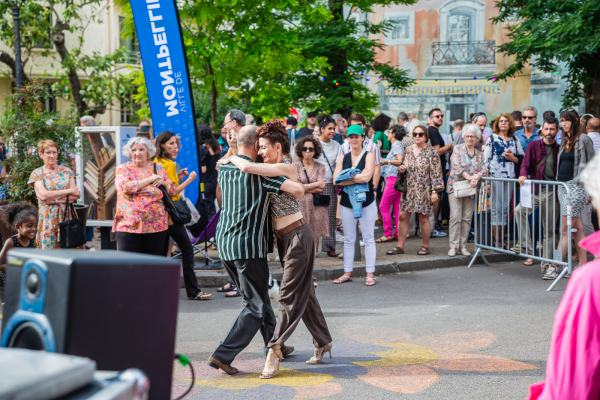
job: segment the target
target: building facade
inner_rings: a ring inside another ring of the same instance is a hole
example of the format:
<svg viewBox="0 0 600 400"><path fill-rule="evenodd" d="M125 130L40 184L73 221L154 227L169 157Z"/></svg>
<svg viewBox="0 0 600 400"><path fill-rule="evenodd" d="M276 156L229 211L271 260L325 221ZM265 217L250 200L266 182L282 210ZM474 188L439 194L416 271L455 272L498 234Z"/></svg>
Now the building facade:
<svg viewBox="0 0 600 400"><path fill-rule="evenodd" d="M91 55L95 52L105 55L112 54L118 47L126 47L129 51L129 56L121 65L117 65L117 73L126 74L132 70L128 67L135 67L141 64L139 53L134 40L122 40L121 35L123 17L118 9L111 1L107 1L107 5L100 16L100 23L90 23L84 33L84 45L82 49L84 53ZM49 84L56 82L55 73L57 68L60 68L60 58L57 52L53 49L47 57L42 56L42 49L33 49L28 61L23 69L29 78L43 78ZM135 121L132 117L136 107L131 100L130 95L118 100L113 107L107 109L105 113L97 115L95 119L98 125L111 126L129 125ZM1 77L0 82L0 112L3 112L6 105L6 97L11 95L14 85L14 79ZM71 103L61 98L56 98L46 104L48 110L66 111ZM66 32L65 41L68 49L74 47L77 36ZM0 42L0 50L14 56L14 49L10 48L4 43ZM2 76L8 76L9 68L0 62L0 69L3 73ZM80 79L85 80L87 76L80 74ZM93 11L83 9L84 13ZM22 26L22 35L24 30Z"/></svg>
<svg viewBox="0 0 600 400"><path fill-rule="evenodd" d="M428 111L436 106L445 114L445 126L441 131L450 132L449 123L457 119L467 120L470 113L485 112L490 121L500 113L520 110L529 105L535 106L540 113L546 110L560 111L562 98L567 84L560 78L561 73L542 73L527 67L517 76L506 81L494 82L488 78L509 66L512 59L496 52L497 46L508 41L507 32L503 24L494 25L490 19L498 14L494 0L421 0L413 5L395 5L375 8L372 13L353 12L350 16L358 21L369 20L373 23L380 23L385 20L394 24L391 32L376 38L387 45L378 54L378 60L409 71L409 76L417 81L409 89L397 90L388 88L384 81L370 80L371 89L380 97L380 111L395 118L400 111L413 113L420 119L426 122Z"/></svg>

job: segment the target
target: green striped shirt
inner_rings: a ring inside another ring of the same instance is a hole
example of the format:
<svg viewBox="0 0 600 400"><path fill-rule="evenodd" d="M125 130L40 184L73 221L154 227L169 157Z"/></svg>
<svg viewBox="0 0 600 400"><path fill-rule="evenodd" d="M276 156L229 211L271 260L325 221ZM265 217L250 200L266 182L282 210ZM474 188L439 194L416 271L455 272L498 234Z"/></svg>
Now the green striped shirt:
<svg viewBox="0 0 600 400"><path fill-rule="evenodd" d="M284 177L265 177L255 174L243 173L235 164L230 163L220 166L218 174L218 180L222 194L222 208L216 232L216 238L220 259L227 261L260 258L266 258L268 251L268 239L271 240L273 236L269 208L271 193L278 194L281 186L288 179ZM238 156L247 160L252 161L249 157Z"/></svg>

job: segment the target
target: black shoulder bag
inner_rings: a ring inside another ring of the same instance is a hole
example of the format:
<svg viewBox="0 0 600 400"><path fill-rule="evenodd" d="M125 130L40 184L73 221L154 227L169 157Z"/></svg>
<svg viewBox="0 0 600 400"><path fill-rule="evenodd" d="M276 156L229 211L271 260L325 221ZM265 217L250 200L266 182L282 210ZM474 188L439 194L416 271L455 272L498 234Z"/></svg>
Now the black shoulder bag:
<svg viewBox="0 0 600 400"><path fill-rule="evenodd" d="M67 196L67 202L63 217L63 221L59 223L60 241L59 246L63 249L73 249L85 245L86 242L85 233L82 222L78 218L73 205L69 203L69 196ZM70 215L71 219L66 221L67 215Z"/></svg>
<svg viewBox="0 0 600 400"><path fill-rule="evenodd" d="M313 202L314 206L321 206L328 207L330 202L330 196L328 195L319 194L313 193ZM305 174L307 181L308 184L310 184L310 180L305 167L302 160L301 160L302 164L302 168Z"/></svg>
<svg viewBox="0 0 600 400"><path fill-rule="evenodd" d="M394 189L399 192L400 192L404 195L408 192L407 186L407 173L406 169L405 172L400 172L400 168L404 163L406 158L406 154L402 160L402 161L398 167L397 178L397 179L394 185Z"/></svg>
<svg viewBox="0 0 600 400"><path fill-rule="evenodd" d="M163 194L163 202L166 209L171 218L173 223L178 224L182 224L184 225L190 223L192 219L192 214L187 204L184 200L173 201L164 187L161 184L158 188ZM154 163L154 174L157 174L156 163Z"/></svg>

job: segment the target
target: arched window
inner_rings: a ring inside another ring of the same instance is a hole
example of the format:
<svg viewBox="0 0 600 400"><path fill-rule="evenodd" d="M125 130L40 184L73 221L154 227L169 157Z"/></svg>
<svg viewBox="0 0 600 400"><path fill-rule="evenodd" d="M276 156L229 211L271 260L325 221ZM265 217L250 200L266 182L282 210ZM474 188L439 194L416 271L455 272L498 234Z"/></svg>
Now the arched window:
<svg viewBox="0 0 600 400"><path fill-rule="evenodd" d="M479 41L485 40L485 25L486 21L485 14L485 3L479 0L450 0L439 8L439 22L440 32L439 42L456 42Z"/></svg>

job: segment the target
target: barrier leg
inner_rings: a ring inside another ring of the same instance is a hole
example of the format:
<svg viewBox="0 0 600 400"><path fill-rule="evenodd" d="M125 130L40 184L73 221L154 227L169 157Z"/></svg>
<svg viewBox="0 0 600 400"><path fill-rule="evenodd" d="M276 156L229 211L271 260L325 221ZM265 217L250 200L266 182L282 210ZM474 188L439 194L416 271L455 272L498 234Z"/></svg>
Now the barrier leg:
<svg viewBox="0 0 600 400"><path fill-rule="evenodd" d="M548 292L553 290L553 289L569 270L569 268L564 268L564 266L560 275L555 279L547 290Z"/></svg>
<svg viewBox="0 0 600 400"><path fill-rule="evenodd" d="M481 257L486 265L489 266L491 266L490 265L486 258L481 251L481 248L478 247L477 246L476 251L471 260L468 266L468 268L471 268L475 261L477 257L477 256L481 256Z"/></svg>

